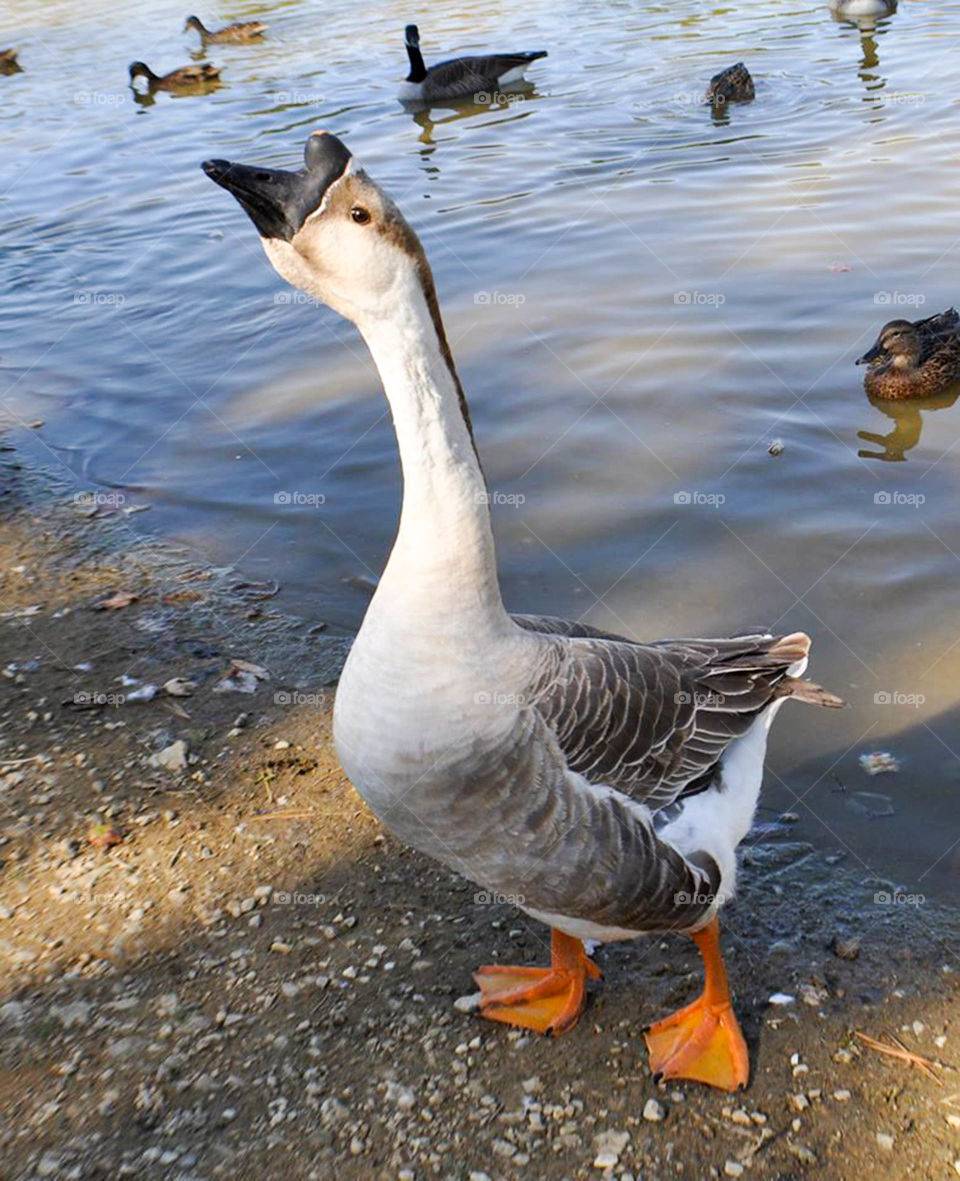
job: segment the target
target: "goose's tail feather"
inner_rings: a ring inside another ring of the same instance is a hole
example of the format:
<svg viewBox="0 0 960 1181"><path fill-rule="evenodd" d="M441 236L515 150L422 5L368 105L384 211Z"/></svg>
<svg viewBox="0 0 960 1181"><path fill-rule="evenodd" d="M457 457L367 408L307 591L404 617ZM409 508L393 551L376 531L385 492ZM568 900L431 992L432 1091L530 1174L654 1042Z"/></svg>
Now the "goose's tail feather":
<svg viewBox="0 0 960 1181"><path fill-rule="evenodd" d="M827 708L844 708L846 704L843 699L813 682L800 678L787 676L778 685L774 696L780 698L791 698L811 704Z"/></svg>

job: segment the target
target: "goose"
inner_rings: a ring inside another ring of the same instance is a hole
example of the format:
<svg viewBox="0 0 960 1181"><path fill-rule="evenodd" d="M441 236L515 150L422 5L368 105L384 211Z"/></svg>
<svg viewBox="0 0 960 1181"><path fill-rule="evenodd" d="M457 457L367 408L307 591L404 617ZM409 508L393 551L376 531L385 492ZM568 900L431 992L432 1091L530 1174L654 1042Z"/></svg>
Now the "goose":
<svg viewBox="0 0 960 1181"><path fill-rule="evenodd" d="M410 24L405 28L405 42L411 71L400 87L399 99L406 102L433 102L464 97L473 94L493 91L523 81L526 68L534 61L547 56L546 50L476 56L464 56L439 63L427 69L421 52L418 26Z"/></svg>
<svg viewBox="0 0 960 1181"><path fill-rule="evenodd" d="M838 16L844 19L855 19L863 17L877 17L890 15L897 10L897 0L830 0L830 7Z"/></svg>
<svg viewBox="0 0 960 1181"><path fill-rule="evenodd" d="M196 88L218 81L220 77L220 69L208 63L188 65L177 69L163 76L158 76L145 63L137 61L131 64L129 70L131 85L139 76L146 79L150 91L161 89L169 91L190 88Z"/></svg>
<svg viewBox="0 0 960 1181"><path fill-rule="evenodd" d="M197 16L189 16L186 20L183 33L193 29L198 32L204 45L212 43L241 43L260 39L268 28L260 21L236 22L216 30L208 30Z"/></svg>
<svg viewBox="0 0 960 1181"><path fill-rule="evenodd" d="M960 380L960 316L954 308L915 323L902 319L893 320L883 326L875 343L856 363L868 365L864 381L866 392L876 398L895 400L918 398L939 394Z"/></svg>
<svg viewBox="0 0 960 1181"><path fill-rule="evenodd" d="M699 999L646 1032L654 1073L694 1079L732 1090L748 1082L748 1054L733 1009L719 943L718 909L735 888L737 844L746 836L756 807L769 726L785 699L839 707L839 699L803 678L811 641L803 632L640 643L578 622L507 613L500 593L487 493L465 397L441 317L435 283L420 241L389 196L363 171L341 139L316 131L306 142L303 168L288 171L212 159L202 164L206 175L233 195L250 217L276 273L354 322L373 355L392 411L405 485L397 539L341 675L334 711L335 747L346 774L380 821L402 841L449 866L487 891L514 896L525 913L551 927L550 967L482 966L476 975L480 1016L537 1032L559 1034L573 1028L585 1006L587 981L601 974L583 944L678 930L692 934L705 964L705 988Z"/></svg>
<svg viewBox="0 0 960 1181"><path fill-rule="evenodd" d="M12 48L0 50L0 73L5 74L12 74L23 71L19 63L18 58L17 51Z"/></svg>
<svg viewBox="0 0 960 1181"><path fill-rule="evenodd" d="M707 94L708 101L715 105L722 105L730 101L749 101L755 99L755 87L752 77L744 63L740 62L716 74L709 83Z"/></svg>

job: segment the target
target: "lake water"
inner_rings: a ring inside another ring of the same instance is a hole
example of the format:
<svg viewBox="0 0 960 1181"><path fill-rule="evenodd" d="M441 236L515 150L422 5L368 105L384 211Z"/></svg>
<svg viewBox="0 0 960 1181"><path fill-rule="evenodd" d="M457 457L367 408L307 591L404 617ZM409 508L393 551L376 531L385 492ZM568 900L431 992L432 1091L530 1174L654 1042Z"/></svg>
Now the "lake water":
<svg viewBox="0 0 960 1181"><path fill-rule="evenodd" d="M412 116L393 97L405 69L403 5L287 2L222 6L208 21L261 17L271 25L262 46L210 48L224 83L211 94L135 103L125 82L128 63L142 58L160 73L190 61L197 39L180 33L187 5L153 0L96 15L80 4L7 1L4 42L18 46L24 73L1 79L0 396L7 421L46 423L15 438L44 464L73 473L82 488L114 488L152 507L135 525L195 545L213 561L282 584L277 603L344 634L357 628L395 531L400 489L394 442L375 374L352 327L295 296L270 270L246 215L198 169L210 155L296 168L305 136L319 126L339 133L415 224L432 262L492 488L503 584L511 608L579 617L640 636L725 633L762 625L814 635L812 675L851 701L844 714L789 707L775 731L766 804L799 813L798 836L848 849L848 861L932 895L954 891L960 872L959 410L952 395L907 407L870 405L853 362L888 318L929 314L959 300L960 1L901 0L898 13L870 29L835 21L826 4L791 0L545 3L431 6L420 27L428 62L468 49L549 48L530 94L491 105ZM757 100L714 119L702 96L711 74L742 58L757 78ZM858 756L887 749L901 759L900 773L868 777Z"/></svg>

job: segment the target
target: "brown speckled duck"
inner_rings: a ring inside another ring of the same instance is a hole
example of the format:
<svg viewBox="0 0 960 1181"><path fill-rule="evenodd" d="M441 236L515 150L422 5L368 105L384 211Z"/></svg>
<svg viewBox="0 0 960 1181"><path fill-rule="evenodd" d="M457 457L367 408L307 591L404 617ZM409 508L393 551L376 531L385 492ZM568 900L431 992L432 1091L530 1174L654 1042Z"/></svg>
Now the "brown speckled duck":
<svg viewBox="0 0 960 1181"><path fill-rule="evenodd" d="M129 70L131 84L139 77L146 78L149 90L182 90L202 87L220 80L220 69L208 63L190 65L182 67L159 77L145 63L137 61L131 64Z"/></svg>
<svg viewBox="0 0 960 1181"><path fill-rule="evenodd" d="M268 27L260 21L236 22L216 30L208 30L197 16L189 16L185 23L184 32L192 29L198 32L204 45L212 43L243 43L258 40L262 37Z"/></svg>
<svg viewBox="0 0 960 1181"><path fill-rule="evenodd" d="M16 50L10 48L8 49L0 50L0 74L12 74L23 71L19 63Z"/></svg>
<svg viewBox="0 0 960 1181"><path fill-rule="evenodd" d="M720 72L711 79L707 92L707 100L715 106L721 106L731 101L749 101L755 99L755 87L752 77L744 64L740 62Z"/></svg>
<svg viewBox="0 0 960 1181"><path fill-rule="evenodd" d="M939 393L960 380L960 315L951 307L943 313L915 322L899 319L888 322L882 329L874 345L856 363L869 365L864 382L866 391L873 397L898 400L928 397Z"/></svg>

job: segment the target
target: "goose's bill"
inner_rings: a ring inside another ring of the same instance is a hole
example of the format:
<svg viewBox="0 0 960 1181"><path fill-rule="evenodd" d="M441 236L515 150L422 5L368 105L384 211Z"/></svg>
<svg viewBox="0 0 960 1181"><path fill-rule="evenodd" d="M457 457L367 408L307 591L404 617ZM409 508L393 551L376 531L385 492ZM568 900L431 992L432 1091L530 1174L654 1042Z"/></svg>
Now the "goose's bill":
<svg viewBox="0 0 960 1181"><path fill-rule="evenodd" d="M296 172L265 168L215 159L204 162L202 166L206 175L233 195L250 217L262 238L290 241L306 220L320 205L329 187L344 174L351 159L351 154L342 142L334 136L318 131L309 137L305 151L305 167Z"/></svg>
<svg viewBox="0 0 960 1181"><path fill-rule="evenodd" d="M885 355L885 351L878 340L864 355L857 359L856 364L858 365L871 363L878 360Z"/></svg>

